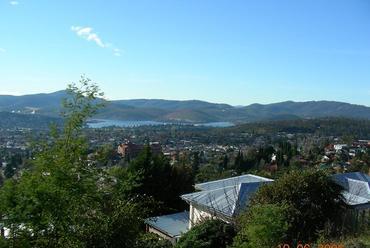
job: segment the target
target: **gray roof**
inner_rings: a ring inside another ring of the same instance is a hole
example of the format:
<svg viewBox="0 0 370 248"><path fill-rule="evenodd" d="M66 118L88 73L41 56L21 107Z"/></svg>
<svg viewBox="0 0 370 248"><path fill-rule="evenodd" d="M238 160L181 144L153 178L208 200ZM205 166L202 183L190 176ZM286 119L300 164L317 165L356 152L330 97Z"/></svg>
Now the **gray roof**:
<svg viewBox="0 0 370 248"><path fill-rule="evenodd" d="M145 223L151 226L161 232L171 237L177 237L181 236L181 234L186 232L188 231L189 223L189 212L185 211L186 212L182 212L168 215L166 215L156 217L152 217L145 220Z"/></svg>
<svg viewBox="0 0 370 248"><path fill-rule="evenodd" d="M197 184L195 186L196 189L201 190L213 190L215 189L238 185L242 183L247 183L264 182L269 181L267 182L271 182L274 180L266 178L250 174L245 174L247 175L244 175L213 181Z"/></svg>
<svg viewBox="0 0 370 248"><path fill-rule="evenodd" d="M214 214L220 214L226 217L234 217L247 206L252 195L264 184L273 182L274 180L250 174L249 174L239 176L197 184L196 183L195 188L202 191L183 195L180 197L186 201L204 209Z"/></svg>
<svg viewBox="0 0 370 248"><path fill-rule="evenodd" d="M343 195L348 205L355 206L366 204L370 204L370 176L363 173L357 172L350 173L336 174L332 176L333 180L344 188Z"/></svg>

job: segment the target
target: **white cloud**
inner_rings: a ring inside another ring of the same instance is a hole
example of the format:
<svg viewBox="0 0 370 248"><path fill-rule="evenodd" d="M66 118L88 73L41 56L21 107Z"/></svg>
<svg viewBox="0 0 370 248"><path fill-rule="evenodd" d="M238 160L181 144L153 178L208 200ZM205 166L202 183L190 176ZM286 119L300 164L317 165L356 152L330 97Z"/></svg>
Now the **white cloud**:
<svg viewBox="0 0 370 248"><path fill-rule="evenodd" d="M120 57L122 52L120 49L114 48L113 50L113 54L116 56Z"/></svg>
<svg viewBox="0 0 370 248"><path fill-rule="evenodd" d="M6 52L6 49L2 48L0 48L0 53L2 53Z"/></svg>
<svg viewBox="0 0 370 248"><path fill-rule="evenodd" d="M10 1L9 3L12 5L18 5L20 3L17 1Z"/></svg>
<svg viewBox="0 0 370 248"><path fill-rule="evenodd" d="M80 37L81 37L89 41L93 41L99 46L104 48L106 46L102 41L100 37L95 33L94 33L92 28L90 27L84 27L76 26L72 26L71 29L74 32Z"/></svg>
<svg viewBox="0 0 370 248"><path fill-rule="evenodd" d="M121 49L115 48L111 43L107 43L103 42L101 38L99 37L97 33L93 32L93 28L89 27L73 26L71 27L71 31L75 32L78 36L88 41L92 41L94 42L100 47L108 49L112 51L114 56L121 56L122 52Z"/></svg>

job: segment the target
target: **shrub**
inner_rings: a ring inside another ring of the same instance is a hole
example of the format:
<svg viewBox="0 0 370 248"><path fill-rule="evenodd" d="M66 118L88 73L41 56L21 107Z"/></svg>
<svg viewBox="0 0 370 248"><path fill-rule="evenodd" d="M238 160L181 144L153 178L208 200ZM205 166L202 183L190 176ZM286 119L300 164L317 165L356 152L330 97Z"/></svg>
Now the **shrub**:
<svg viewBox="0 0 370 248"><path fill-rule="evenodd" d="M276 247L285 240L287 231L289 227L289 222L288 218L290 209L288 205L266 204L262 205L255 205L249 209L246 213L241 215L238 220L239 224L239 230L234 242L234 247L242 247L259 248Z"/></svg>
<svg viewBox="0 0 370 248"><path fill-rule="evenodd" d="M224 222L220 220L214 219L216 220L207 220L199 224L194 227L182 237L180 239L176 246L178 248L214 248L212 247L222 248L226 247L231 244L233 239L235 235L235 230L233 226Z"/></svg>
<svg viewBox="0 0 370 248"><path fill-rule="evenodd" d="M322 171L293 171L270 184L263 187L257 192L252 200L251 204L287 204L291 207L289 225L287 232L287 239L292 240L300 240L304 242L311 242L316 240L319 231L323 229L328 223L332 223L331 235L341 233L337 232L340 225L335 225L344 212L345 203L341 194L342 188L334 182Z"/></svg>
<svg viewBox="0 0 370 248"><path fill-rule="evenodd" d="M138 239L136 247L139 248L172 248L172 246L171 242L167 240L161 239L156 235L151 233L148 233L144 234Z"/></svg>

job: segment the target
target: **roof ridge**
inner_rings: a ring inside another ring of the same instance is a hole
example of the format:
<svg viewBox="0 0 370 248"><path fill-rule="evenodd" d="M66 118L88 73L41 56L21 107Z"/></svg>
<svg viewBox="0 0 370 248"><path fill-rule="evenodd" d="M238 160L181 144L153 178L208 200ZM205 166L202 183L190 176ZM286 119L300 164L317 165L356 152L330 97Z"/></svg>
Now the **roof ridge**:
<svg viewBox="0 0 370 248"><path fill-rule="evenodd" d="M195 185L201 185L210 183L223 181L228 180L234 179L246 176L250 176L255 178L267 180L274 180L269 178L268 178L260 176L259 176L252 174L245 174L237 176L233 177L230 177L222 179L215 180L207 182L199 183Z"/></svg>
<svg viewBox="0 0 370 248"><path fill-rule="evenodd" d="M206 188L214 187L221 188L228 187L227 184L232 184L237 185L241 183L244 183L245 179L244 181L243 179L251 178L257 180L257 182L270 182L275 180L268 178L255 175L251 174L245 174L239 176L226 178L207 182L196 184L195 183L195 188L203 191L205 190L209 190ZM218 185L218 184L222 184L223 185Z"/></svg>
<svg viewBox="0 0 370 248"><path fill-rule="evenodd" d="M196 185L200 185L209 184L210 183L223 181L233 179L239 178L243 176L252 176L252 174L243 174L243 175L232 177L221 179L210 181L196 184Z"/></svg>
<svg viewBox="0 0 370 248"><path fill-rule="evenodd" d="M207 190L203 190L191 193L181 195L181 197L186 195L190 195L200 193L198 194L203 193L207 193L215 191L222 189L225 189L233 187L239 187L243 184L249 185L254 184L259 184L268 182L270 181L264 181L266 182L261 181L259 182L241 182L237 184L228 186L226 186L214 189Z"/></svg>

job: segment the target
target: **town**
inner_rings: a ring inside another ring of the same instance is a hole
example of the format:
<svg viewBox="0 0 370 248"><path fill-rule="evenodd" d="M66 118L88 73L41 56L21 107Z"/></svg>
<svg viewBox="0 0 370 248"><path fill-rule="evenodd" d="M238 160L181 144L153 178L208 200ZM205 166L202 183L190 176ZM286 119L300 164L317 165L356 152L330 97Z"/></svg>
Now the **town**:
<svg viewBox="0 0 370 248"><path fill-rule="evenodd" d="M100 152L105 157L99 161L99 166L107 167L116 165L127 166L129 162L138 156L143 149L145 145L149 145L155 154L163 153L172 165L178 163L185 163L197 168L199 175L197 182L201 182L207 179L216 179L249 171L269 174L274 177L287 168L307 168L312 167L331 170L338 172L364 171L368 173L370 160L369 156L370 140L361 137L335 136L322 134L293 132L292 133L282 132L257 134L252 131L249 133L244 130L217 128L197 127L189 125L162 125L158 126L145 126L126 128L115 127L101 128L86 128L84 132L89 141L91 159ZM26 163L27 159L31 159L35 148L32 143L48 136L48 130L15 128L2 130L0 140L1 162L4 176L5 169L11 176Z"/></svg>

